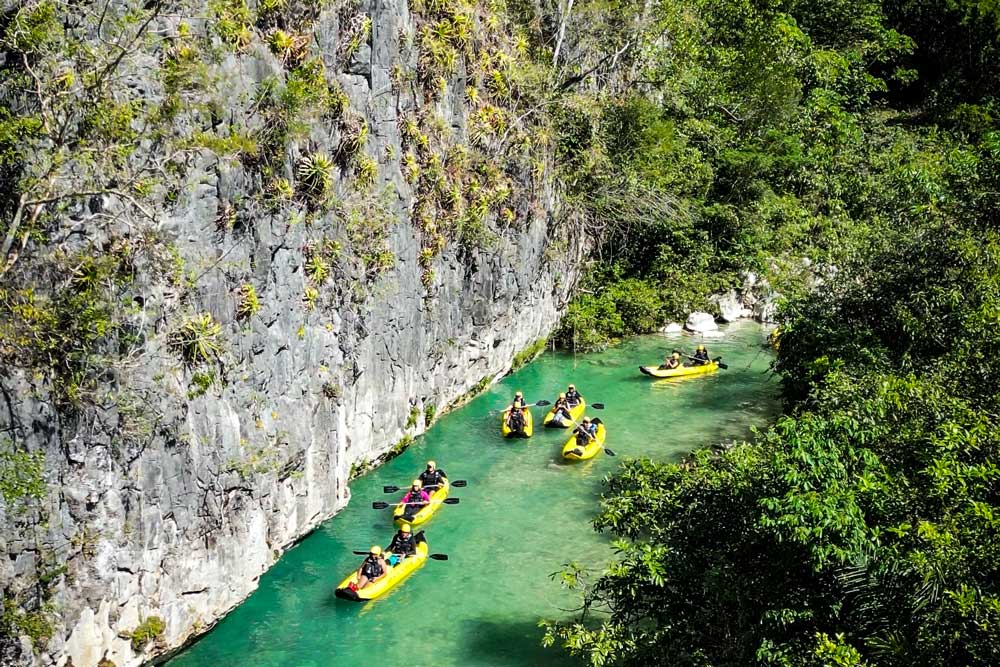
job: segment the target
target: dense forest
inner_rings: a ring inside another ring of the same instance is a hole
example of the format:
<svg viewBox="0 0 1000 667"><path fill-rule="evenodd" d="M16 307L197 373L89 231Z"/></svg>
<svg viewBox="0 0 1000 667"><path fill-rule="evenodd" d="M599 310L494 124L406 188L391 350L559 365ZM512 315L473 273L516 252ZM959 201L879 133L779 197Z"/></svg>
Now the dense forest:
<svg viewBox="0 0 1000 667"><path fill-rule="evenodd" d="M663 2L649 94L627 98L605 107L604 157L628 187L672 194L674 215L640 220L611 231L589 279L590 292L577 297L563 325L562 339L593 347L624 334L649 330L738 279L739 269L756 268L783 292L778 358L787 414L749 443L698 452L680 464L630 461L609 479L595 528L615 535L620 556L603 571L575 562L562 576L583 593L579 622L549 624L547 639L598 665L994 665L1000 662L1000 404L1000 247L996 230L1000 183L1000 134L996 129L1000 10L989 2L753 2L711 0L692 3Z"/></svg>

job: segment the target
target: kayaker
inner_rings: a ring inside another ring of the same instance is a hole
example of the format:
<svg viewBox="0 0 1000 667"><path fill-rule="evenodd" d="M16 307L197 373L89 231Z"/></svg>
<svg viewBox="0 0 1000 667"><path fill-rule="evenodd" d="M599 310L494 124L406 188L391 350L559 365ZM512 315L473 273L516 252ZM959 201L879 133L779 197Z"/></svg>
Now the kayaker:
<svg viewBox="0 0 1000 667"><path fill-rule="evenodd" d="M437 468L435 461L429 460L426 465L426 469L420 474L419 479L422 485L422 489L432 493L443 484L447 477L445 471Z"/></svg>
<svg viewBox="0 0 1000 667"><path fill-rule="evenodd" d="M523 409L526 405L523 395L522 391L516 391L514 398L512 402L506 409L512 412L516 409Z"/></svg>
<svg viewBox="0 0 1000 667"><path fill-rule="evenodd" d="M577 405L581 402L582 398L576 389L574 384L569 384L566 392L565 393L565 398L567 403L569 407L573 407Z"/></svg>
<svg viewBox="0 0 1000 667"><path fill-rule="evenodd" d="M392 539L385 551L389 564L395 566L406 557L415 555L416 551L416 540L412 533L411 526L407 523L403 523Z"/></svg>
<svg viewBox="0 0 1000 667"><path fill-rule="evenodd" d="M521 391L516 391L514 399L511 404L507 409L508 413L507 421L507 425L510 430L515 432L519 432L523 431L526 423L523 411L527 406Z"/></svg>
<svg viewBox="0 0 1000 667"><path fill-rule="evenodd" d="M351 589L356 590L361 589L383 577L386 573L388 569L388 565L382 556L382 549L377 545L373 545L358 571L356 584L351 584Z"/></svg>
<svg viewBox="0 0 1000 667"><path fill-rule="evenodd" d="M571 407L568 403L567 394L564 392L559 394L558 398L553 407L553 419L570 419L571 417L570 411Z"/></svg>
<svg viewBox="0 0 1000 667"><path fill-rule="evenodd" d="M412 483L411 487L403 497L401 502L405 504L403 519L407 521L412 521L416 513L429 503L430 498L427 492L422 489L422 484L419 479L415 479Z"/></svg>
<svg viewBox="0 0 1000 667"><path fill-rule="evenodd" d="M597 429L597 424L592 422L589 417L584 417L579 427L575 430L577 445L581 446L585 446L596 437Z"/></svg>
<svg viewBox="0 0 1000 667"><path fill-rule="evenodd" d="M672 354L665 359L664 363L659 366L659 370L671 370L679 368L682 366L680 354L675 350Z"/></svg>
<svg viewBox="0 0 1000 667"><path fill-rule="evenodd" d="M710 360L705 344L699 344L693 357L694 365L697 366L708 364Z"/></svg>

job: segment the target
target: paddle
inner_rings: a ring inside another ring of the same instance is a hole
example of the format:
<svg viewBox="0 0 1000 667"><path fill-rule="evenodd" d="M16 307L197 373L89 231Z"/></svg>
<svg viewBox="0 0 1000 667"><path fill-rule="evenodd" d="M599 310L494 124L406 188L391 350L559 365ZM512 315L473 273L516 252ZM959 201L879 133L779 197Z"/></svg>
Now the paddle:
<svg viewBox="0 0 1000 667"><path fill-rule="evenodd" d="M383 493L394 493L402 490L401 487L393 485L388 485L383 487ZM451 487L459 488L467 486L467 480L456 480L448 482ZM425 489L438 487L435 485L429 485L431 486L423 487Z"/></svg>
<svg viewBox="0 0 1000 667"><path fill-rule="evenodd" d="M614 451L608 448L603 444L601 446L608 455L613 457L618 455ZM584 433L589 437L590 440L594 440L596 436L592 435L588 433ZM580 424L569 418L570 423L571 422L579 428ZM603 409L603 404L594 404L597 405L601 405L602 407L598 409ZM583 453L578 449L574 451L580 451L579 455Z"/></svg>
<svg viewBox="0 0 1000 667"><path fill-rule="evenodd" d="M550 405L550 401L542 399L532 404L523 405L522 409L526 409L532 407L542 407ZM507 407L502 410L495 409L491 411L491 416L495 416L495 415L503 412L507 412Z"/></svg>
<svg viewBox="0 0 1000 667"><path fill-rule="evenodd" d="M405 503L401 502L397 503L388 503L380 501L372 502L372 508L378 510L387 508L391 506L397 506L410 504L415 505L421 505L430 504L425 502L413 503ZM442 500L443 504L447 504L452 505L459 504L460 500L459 498L449 498Z"/></svg>
<svg viewBox="0 0 1000 667"><path fill-rule="evenodd" d="M445 561L449 560L449 556L446 554L433 553L435 554L428 554L428 558L435 560L441 561ZM370 551L364 551L356 550L351 552L356 555L369 555Z"/></svg>
<svg viewBox="0 0 1000 667"><path fill-rule="evenodd" d="M728 369L728 365L721 362L722 357L720 355L711 361L715 362L720 369ZM698 360L697 358L692 356L685 353L684 356L690 359L694 360Z"/></svg>

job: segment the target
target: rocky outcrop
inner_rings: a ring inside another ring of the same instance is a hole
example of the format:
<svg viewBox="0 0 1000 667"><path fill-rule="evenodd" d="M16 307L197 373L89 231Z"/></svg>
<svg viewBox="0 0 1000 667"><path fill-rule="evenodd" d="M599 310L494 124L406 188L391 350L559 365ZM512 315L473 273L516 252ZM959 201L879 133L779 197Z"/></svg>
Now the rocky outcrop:
<svg viewBox="0 0 1000 667"><path fill-rule="evenodd" d="M499 171L462 176L461 149L476 111L467 102L465 65L438 87L437 99L397 72L418 71L417 52L405 46L418 27L404 0L363 4L353 18L331 8L316 16L310 30L326 82L346 95L349 120L316 116L288 142L276 178L251 160L221 157L215 139L187 152L177 187L164 180L143 206L153 221L144 233L162 252L164 265L139 265L112 301L122 335L99 348L101 369L85 396L66 397L64 387L28 364L7 366L0 376L0 430L18 451L44 453L47 491L40 500L0 509L0 589L25 609L56 609L49 638L28 651L23 637L8 638L4 664L136 666L181 645L207 628L246 597L282 552L349 502L349 477L404 446L455 400L503 375L517 352L549 334L569 296L583 250L577 236L562 227L543 148L522 169L502 144L482 147L484 163L492 154ZM211 29L192 19L192 26L223 55L203 73L218 86L176 121L212 133L228 124L258 135L270 127L253 110L272 81L290 81L285 54L255 37L237 51L225 51ZM81 201L57 213L67 239L60 252L88 252L134 239L135 226L120 220L124 200L104 196ZM140 66L157 67L158 55L139 51L124 79L153 99L168 95ZM353 161L310 173L310 155L343 156L346 139L357 143L362 126L366 135ZM18 265L21 279L48 280L34 267L27 242ZM175 15L153 24L176 41L187 39ZM453 215L425 197L429 187L469 214ZM419 117L448 140L428 136L406 122ZM440 180L427 187L411 161ZM357 38L360 43L344 60L345 41ZM453 201L448 187L460 189L467 202ZM141 149L160 159L150 139ZM355 181L372 179L367 190Z"/></svg>
<svg viewBox="0 0 1000 667"><path fill-rule="evenodd" d="M695 333L703 333L718 331L718 325L712 315L704 312L696 311L689 315L685 323L684 328L689 331Z"/></svg>

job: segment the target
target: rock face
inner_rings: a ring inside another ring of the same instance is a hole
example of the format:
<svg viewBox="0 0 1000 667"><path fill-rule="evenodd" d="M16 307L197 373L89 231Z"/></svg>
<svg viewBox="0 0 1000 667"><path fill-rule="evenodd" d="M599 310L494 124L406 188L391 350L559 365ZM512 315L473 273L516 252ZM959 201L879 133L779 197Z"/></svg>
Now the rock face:
<svg viewBox="0 0 1000 667"><path fill-rule="evenodd" d="M733 322L740 318L744 309L744 305L739 295L736 290L729 290L728 292L718 295L713 296L711 299L717 306L719 313L719 318L725 322Z"/></svg>
<svg viewBox="0 0 1000 667"><path fill-rule="evenodd" d="M567 301L584 248L557 220L558 201L544 180L511 196L489 244L451 243L427 260L428 225L414 226L416 189L402 173L406 144L398 117L428 103L408 86L397 86L390 77L399 60L416 71L416 55L402 53L400 38L416 29L403 0L362 4L371 21L370 36L343 67L327 65L370 132L365 153L377 162L374 191L390 193L387 201L363 203L345 215L340 208L303 217L299 209L241 209L240 202L263 185L245 165L200 153L187 166L185 186L156 204L157 233L170 241L175 262L185 266L180 285L144 272L127 293L133 347L120 350L92 398L76 409L59 404L50 382L21 367L0 372L0 429L23 451L44 453L47 495L24 510L0 507L0 588L23 603L33 601L31 582L45 579L45 601L59 610L49 642L30 653L19 637L5 646L4 663L92 667L107 659L119 667L135 667L203 632L254 590L258 578L288 547L347 504L349 476L425 430L429 420L471 389L502 376L516 352L550 333ZM253 103L256 87L282 70L280 61L259 44L225 57L216 71L229 118ZM185 321L206 312L220 328L210 360L186 364L175 343ZM469 118L461 73L433 106L444 127L462 137ZM317 121L288 154L294 166L306 152L336 154L342 131ZM370 258L348 260L338 253L378 226L379 252L391 255L391 267L374 270ZM337 11L320 14L314 29L321 56L338 52L345 29ZM98 206L72 212L76 226L99 240L105 223ZM150 641L131 638L137 628L155 617L165 625ZM348 199L348 172L336 173L332 185ZM258 304L240 311L247 297L241 285L252 285Z"/></svg>
<svg viewBox="0 0 1000 667"><path fill-rule="evenodd" d="M708 313L697 311L690 314L687 319L684 326L686 330L696 333L703 333L717 331L718 327L714 317Z"/></svg>

